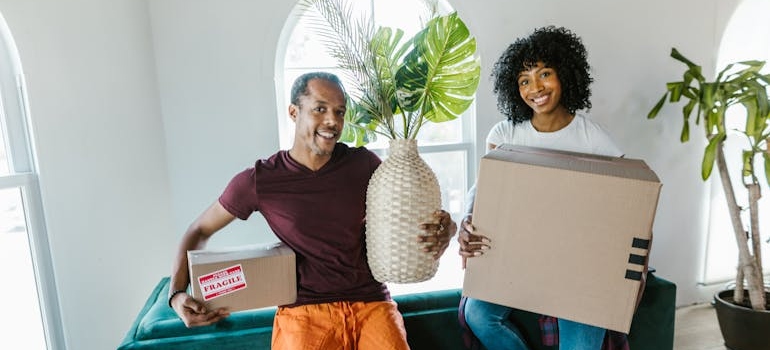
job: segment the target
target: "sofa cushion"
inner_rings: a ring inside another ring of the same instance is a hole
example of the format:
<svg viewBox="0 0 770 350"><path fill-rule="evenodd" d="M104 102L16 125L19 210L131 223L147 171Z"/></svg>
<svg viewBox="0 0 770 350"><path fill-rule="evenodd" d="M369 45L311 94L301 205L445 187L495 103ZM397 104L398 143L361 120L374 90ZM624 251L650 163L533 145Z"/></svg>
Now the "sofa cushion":
<svg viewBox="0 0 770 350"><path fill-rule="evenodd" d="M458 307L461 294L460 288L451 290L435 291L405 295L394 296L394 300L398 305L398 309L402 314L407 332L407 340L412 350L421 349L464 350L461 335L460 325L458 321Z"/></svg>
<svg viewBox="0 0 770 350"><path fill-rule="evenodd" d="M167 305L168 285L168 278L164 278L156 287L149 302L150 306L138 324L134 338L140 340L156 339L174 337L216 333L217 332L230 332L239 330L259 328L272 328L274 315L276 308L272 307L231 313L231 316L217 323L207 326L187 328L172 309Z"/></svg>

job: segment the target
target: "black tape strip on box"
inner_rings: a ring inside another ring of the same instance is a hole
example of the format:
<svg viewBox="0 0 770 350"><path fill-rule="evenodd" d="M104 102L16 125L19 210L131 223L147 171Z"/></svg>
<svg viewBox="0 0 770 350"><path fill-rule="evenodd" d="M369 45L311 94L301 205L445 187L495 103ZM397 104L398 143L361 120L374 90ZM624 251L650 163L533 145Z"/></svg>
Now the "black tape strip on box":
<svg viewBox="0 0 770 350"><path fill-rule="evenodd" d="M645 249L649 249L650 241L651 240L647 239L635 238L637 237L633 238L632 247L636 248Z"/></svg>
<svg viewBox="0 0 770 350"><path fill-rule="evenodd" d="M639 271L627 270L626 269L626 273L625 278L628 279L633 280L640 281L642 277L642 272Z"/></svg>
<svg viewBox="0 0 770 350"><path fill-rule="evenodd" d="M629 257L628 262L632 264L640 265L644 265L646 258L646 257L641 255L635 254L630 254Z"/></svg>

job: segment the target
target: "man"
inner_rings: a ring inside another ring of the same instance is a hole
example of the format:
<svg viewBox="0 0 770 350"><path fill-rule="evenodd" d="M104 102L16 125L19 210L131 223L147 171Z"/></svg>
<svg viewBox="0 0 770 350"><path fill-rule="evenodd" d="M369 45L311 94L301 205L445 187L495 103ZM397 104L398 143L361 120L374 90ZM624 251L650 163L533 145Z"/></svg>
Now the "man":
<svg viewBox="0 0 770 350"><path fill-rule="evenodd" d="M230 182L222 195L190 225L180 244L170 283L169 303L188 327L207 325L229 316L226 309L209 310L185 292L189 282L186 251L193 249L201 249L213 234L237 218L245 220L255 211L259 211L281 241L293 249L296 255L298 286L297 302L279 307L274 320L272 349L408 349L403 321L385 285L373 279L366 260L364 231L366 190L370 177L381 162L377 156L364 148L352 148L338 142L343 126L346 109L346 96L341 82L334 74L315 72L300 76L292 86L289 114L295 125L295 138L291 150L279 152L236 175ZM456 226L444 210L435 213L435 222L420 225L427 233L418 239L425 244L424 250L437 258L443 253Z"/></svg>

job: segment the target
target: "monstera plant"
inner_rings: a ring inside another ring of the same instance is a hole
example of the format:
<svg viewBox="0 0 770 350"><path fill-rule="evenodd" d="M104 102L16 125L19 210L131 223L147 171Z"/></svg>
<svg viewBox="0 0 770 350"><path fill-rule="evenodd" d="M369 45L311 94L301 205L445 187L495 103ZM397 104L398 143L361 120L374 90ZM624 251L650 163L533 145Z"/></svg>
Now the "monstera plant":
<svg viewBox="0 0 770 350"><path fill-rule="evenodd" d="M729 64L718 73L714 81L706 81L701 68L673 48L670 56L686 65L682 80L667 83L664 95L648 114L648 118L655 118L664 104L684 102L683 111L684 122L680 138L681 142L689 141L691 117L695 111L695 123L702 125L707 143L703 154L701 175L704 181L709 178L716 164L726 199L739 254L734 291L721 291L715 296L719 321L726 344L733 349L754 349L765 348L770 341L765 332L752 332L735 336L731 333L748 329L768 329L770 323L764 323L756 328L748 325L748 320L762 319L766 322L770 322L770 313L766 312L767 304L762 265L762 244L759 223L759 200L761 196L761 182L770 183L770 107L767 88L770 83L770 75L760 73L765 61L746 61ZM737 162L727 163L724 145L728 135L743 140L743 147L736 156ZM721 307L723 299L736 306L745 306L759 312L745 318L734 308ZM740 174L743 188L736 192L731 177ZM744 113L727 113L734 106L743 107ZM741 123L728 122L729 118L742 118ZM743 214L748 207L748 226ZM739 194L743 198L744 208L739 205ZM734 129L727 128L733 124L742 126ZM744 280L749 292L745 293Z"/></svg>
<svg viewBox="0 0 770 350"><path fill-rule="evenodd" d="M438 262L422 250L415 236L423 234L418 224L433 220L432 212L441 208L440 190L435 175L418 154L416 138L422 126L429 122L443 122L456 119L472 105L480 77L480 63L476 53L476 41L456 12L438 16L435 2L427 2L427 20L417 34L408 38L402 29L376 26L372 16L354 14L352 4L345 0L301 0L300 4L305 7L310 27L320 38L346 78L350 98L342 140L362 146L380 136L390 139L389 156L371 178L367 195L367 223L366 232L368 259L374 275L378 280L402 283L423 281L435 275Z"/></svg>

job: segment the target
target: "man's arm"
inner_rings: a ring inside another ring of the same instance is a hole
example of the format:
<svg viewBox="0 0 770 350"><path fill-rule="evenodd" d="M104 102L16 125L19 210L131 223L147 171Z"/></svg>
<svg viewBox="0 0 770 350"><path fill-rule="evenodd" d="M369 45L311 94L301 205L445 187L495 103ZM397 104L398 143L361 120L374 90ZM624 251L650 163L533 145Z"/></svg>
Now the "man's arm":
<svg viewBox="0 0 770 350"><path fill-rule="evenodd" d="M216 322L229 315L225 309L207 310L202 303L194 299L185 292L179 292L187 289L190 280L188 266L187 251L204 248L208 240L212 235L235 219L219 202L215 201L212 205L203 212L188 228L182 238L177 251L177 255L174 261L169 290L169 303L184 322L187 327L208 325Z"/></svg>

